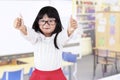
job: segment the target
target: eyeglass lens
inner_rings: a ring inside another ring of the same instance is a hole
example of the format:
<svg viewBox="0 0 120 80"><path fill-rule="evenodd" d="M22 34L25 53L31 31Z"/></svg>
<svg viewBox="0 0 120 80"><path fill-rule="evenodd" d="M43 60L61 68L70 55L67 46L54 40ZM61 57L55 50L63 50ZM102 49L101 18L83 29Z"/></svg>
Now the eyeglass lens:
<svg viewBox="0 0 120 80"><path fill-rule="evenodd" d="M55 23L55 19L48 20L46 21L42 19L40 19L39 22L40 25L45 25L47 23L49 25L54 25Z"/></svg>

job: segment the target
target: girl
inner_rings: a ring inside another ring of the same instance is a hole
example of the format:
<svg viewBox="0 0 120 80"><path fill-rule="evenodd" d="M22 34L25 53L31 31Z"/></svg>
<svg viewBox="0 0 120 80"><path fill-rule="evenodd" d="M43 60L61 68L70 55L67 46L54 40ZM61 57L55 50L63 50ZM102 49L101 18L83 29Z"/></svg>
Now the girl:
<svg viewBox="0 0 120 80"><path fill-rule="evenodd" d="M77 27L77 22L71 18L70 21L70 25L67 30L63 30L63 29L60 18L58 12L55 8L50 6L45 6L47 7L43 7L39 12L33 24L32 29L27 28L23 23L23 22L22 18L16 18L14 22L14 25L16 29L20 30L20 31L27 40L31 42L34 46L34 56L35 70L33 72L31 78L30 76L30 80L66 80L66 79L61 69L62 61L62 47L65 42L69 39L69 37L74 31Z"/></svg>

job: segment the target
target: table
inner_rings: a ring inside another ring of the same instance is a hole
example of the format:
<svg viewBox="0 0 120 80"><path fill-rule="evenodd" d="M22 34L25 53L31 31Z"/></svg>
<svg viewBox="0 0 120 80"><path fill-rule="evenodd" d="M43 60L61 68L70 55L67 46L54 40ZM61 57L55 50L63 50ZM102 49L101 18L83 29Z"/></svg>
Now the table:
<svg viewBox="0 0 120 80"><path fill-rule="evenodd" d="M120 57L120 48L115 48L111 49L110 47L110 49L105 47L98 47L96 48L97 47L93 48L94 52L93 51L94 55L94 64L93 71L94 69L93 75L93 79L95 75L96 64L100 63L98 62L98 57L100 57L104 58L104 64L103 61L101 64L103 64L105 65L103 75L104 77L104 72L108 71L107 70L106 67L107 69L107 65L113 63L115 66L116 73L118 73L117 60L120 59L120 58L117 57ZM99 50L103 51L105 52L99 52ZM113 59L113 61L111 61L108 59Z"/></svg>
<svg viewBox="0 0 120 80"><path fill-rule="evenodd" d="M34 57L30 57L26 58L20 58L16 60L28 63L26 64L14 65L10 65L0 66L0 79L1 79L4 72L5 71L16 70L17 69L24 68L24 74L28 74L29 73L29 69L34 66ZM71 74L72 76L71 68L73 64L73 63L68 62L64 61L63 60L62 65L64 68L65 66L68 67L69 71L69 80L71 80Z"/></svg>

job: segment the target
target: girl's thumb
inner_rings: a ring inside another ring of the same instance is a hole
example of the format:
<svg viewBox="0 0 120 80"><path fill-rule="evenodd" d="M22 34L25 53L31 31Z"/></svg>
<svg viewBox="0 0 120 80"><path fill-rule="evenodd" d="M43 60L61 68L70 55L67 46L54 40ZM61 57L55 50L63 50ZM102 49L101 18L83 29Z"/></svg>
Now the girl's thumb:
<svg viewBox="0 0 120 80"><path fill-rule="evenodd" d="M21 26L25 24L24 23L23 17L20 13L19 17L21 21Z"/></svg>

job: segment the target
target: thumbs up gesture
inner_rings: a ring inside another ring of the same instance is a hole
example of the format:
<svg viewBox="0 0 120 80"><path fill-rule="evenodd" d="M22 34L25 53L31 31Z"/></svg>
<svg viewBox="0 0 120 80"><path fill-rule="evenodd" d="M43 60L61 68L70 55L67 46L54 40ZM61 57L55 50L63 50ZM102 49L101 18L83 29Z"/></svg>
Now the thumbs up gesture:
<svg viewBox="0 0 120 80"><path fill-rule="evenodd" d="M26 25L25 27L23 19L21 14L20 16L15 19L14 22L14 27L19 30L24 34L27 35Z"/></svg>
<svg viewBox="0 0 120 80"><path fill-rule="evenodd" d="M23 22L22 16L21 15L15 19L14 22L14 27L17 29L19 29L24 25Z"/></svg>
<svg viewBox="0 0 120 80"><path fill-rule="evenodd" d="M72 18L72 15L70 18L70 21L68 29L68 36L69 36L74 32L77 27L77 21L76 20Z"/></svg>

